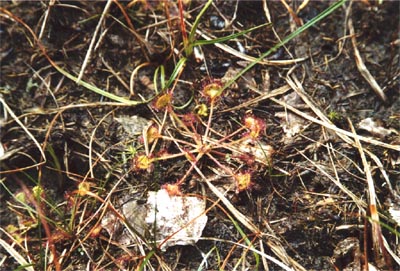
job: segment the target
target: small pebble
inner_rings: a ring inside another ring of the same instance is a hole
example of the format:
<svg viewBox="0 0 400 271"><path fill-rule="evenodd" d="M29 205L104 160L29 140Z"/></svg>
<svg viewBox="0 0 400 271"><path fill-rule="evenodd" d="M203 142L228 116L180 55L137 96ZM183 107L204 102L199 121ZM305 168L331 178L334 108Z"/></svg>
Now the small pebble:
<svg viewBox="0 0 400 271"><path fill-rule="evenodd" d="M212 15L211 15L209 20L210 22L210 26L212 29L221 30L225 28L225 22L220 16Z"/></svg>

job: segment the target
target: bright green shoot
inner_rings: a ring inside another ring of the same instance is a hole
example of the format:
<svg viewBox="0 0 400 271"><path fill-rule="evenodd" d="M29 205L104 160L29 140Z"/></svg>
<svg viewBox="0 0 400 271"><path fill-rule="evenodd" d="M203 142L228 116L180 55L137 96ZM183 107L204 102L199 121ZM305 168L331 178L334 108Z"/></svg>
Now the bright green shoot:
<svg viewBox="0 0 400 271"><path fill-rule="evenodd" d="M190 32L188 40L185 43L185 39L184 42L185 52L186 56L190 56L192 54L195 41L195 34L201 19L208 8L212 3L212 0L208 0L204 7L203 8L197 16L192 28Z"/></svg>
<svg viewBox="0 0 400 271"><path fill-rule="evenodd" d="M185 66L187 59L184 57L182 57L178 62L175 67L169 79L165 85L164 87L165 89L171 87L172 83L176 80L177 80L182 71Z"/></svg>

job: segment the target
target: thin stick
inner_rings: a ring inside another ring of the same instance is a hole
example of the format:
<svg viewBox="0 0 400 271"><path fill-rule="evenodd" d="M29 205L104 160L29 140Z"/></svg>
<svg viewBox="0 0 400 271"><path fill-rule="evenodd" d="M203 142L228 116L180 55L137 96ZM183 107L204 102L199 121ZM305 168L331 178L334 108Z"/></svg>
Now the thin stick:
<svg viewBox="0 0 400 271"><path fill-rule="evenodd" d="M285 86L280 87L269 92L261 95L255 98L242 103L240 105L225 109L225 110L218 111L219 113L230 112L228 111L233 111L250 106L254 104L273 97L284 94L285 93L291 89L292 88L288 85L283 85Z"/></svg>
<svg viewBox="0 0 400 271"><path fill-rule="evenodd" d="M35 144L39 150L43 159L43 161L39 164L42 164L46 162L46 157L44 152L40 144L35 138L29 131L25 126L14 113L4 100L2 96L0 96L0 103L3 104L3 105L5 109L8 113L15 121L26 133L32 140Z"/></svg>
<svg viewBox="0 0 400 271"><path fill-rule="evenodd" d="M353 25L352 20L353 19L349 18L348 22L349 32L350 30L351 39L353 47L356 64L357 67L359 71L364 78L369 84L374 91L384 103L388 100L385 94L375 79L371 74L365 65L361 57L361 55L357 47L357 44L356 37Z"/></svg>
<svg viewBox="0 0 400 271"><path fill-rule="evenodd" d="M93 36L88 49L84 60L79 74L77 80L76 84L77 83L79 84L81 79L82 79L83 74L88 63L94 46L98 32L99 32L101 25L109 9L112 2L112 0L108 0L106 5L101 16L99 21L94 32Z"/></svg>
<svg viewBox="0 0 400 271"><path fill-rule="evenodd" d="M42 26L41 27L38 37L39 41L42 37L45 29L46 24L47 24L50 12L50 10L55 3L55 0L50 0L49 4L45 12Z"/></svg>

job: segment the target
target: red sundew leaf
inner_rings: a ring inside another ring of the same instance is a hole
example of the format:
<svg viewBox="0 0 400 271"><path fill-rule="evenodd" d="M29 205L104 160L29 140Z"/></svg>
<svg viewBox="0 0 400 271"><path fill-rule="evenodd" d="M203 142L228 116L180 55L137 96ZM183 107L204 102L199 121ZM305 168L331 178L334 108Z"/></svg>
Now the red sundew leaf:
<svg viewBox="0 0 400 271"><path fill-rule="evenodd" d="M251 188L253 184L251 180L251 174L248 172L242 172L244 173L239 173L234 176L236 183L236 193L243 192L241 191L247 190Z"/></svg>
<svg viewBox="0 0 400 271"><path fill-rule="evenodd" d="M209 80L209 81L202 84L202 94L210 100L213 101L220 96L222 92L220 91L222 87L222 84L221 80Z"/></svg>
<svg viewBox="0 0 400 271"><path fill-rule="evenodd" d="M262 119L255 117L251 115L247 115L244 119L244 125L249 131L248 135L252 138L256 139L257 138L261 135L260 134L264 132L266 127L265 121L262 120Z"/></svg>

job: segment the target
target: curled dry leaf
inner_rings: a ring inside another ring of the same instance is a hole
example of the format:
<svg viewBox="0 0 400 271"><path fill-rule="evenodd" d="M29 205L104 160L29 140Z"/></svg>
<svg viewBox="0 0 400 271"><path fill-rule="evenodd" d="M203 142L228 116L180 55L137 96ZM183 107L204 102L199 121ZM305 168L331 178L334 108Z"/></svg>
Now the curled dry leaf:
<svg viewBox="0 0 400 271"><path fill-rule="evenodd" d="M375 136L377 136L381 138L383 138L392 134L398 134L398 132L393 129L388 129L383 127L383 123L380 121L374 120L371 118L367 118L362 120L358 123L358 128L366 131L370 133Z"/></svg>

